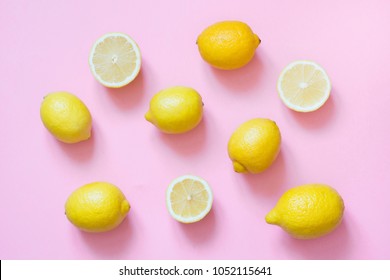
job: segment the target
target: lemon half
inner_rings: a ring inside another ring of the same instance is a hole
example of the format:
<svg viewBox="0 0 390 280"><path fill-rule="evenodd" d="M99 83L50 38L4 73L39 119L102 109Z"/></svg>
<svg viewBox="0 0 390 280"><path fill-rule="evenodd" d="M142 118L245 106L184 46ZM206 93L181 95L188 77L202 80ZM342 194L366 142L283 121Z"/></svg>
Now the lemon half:
<svg viewBox="0 0 390 280"><path fill-rule="evenodd" d="M184 223L193 223L201 220L208 214L211 209L213 200L213 195L211 189L206 181L199 177L191 175L185 175L174 179L168 187L166 194L166 202L168 211L173 218L178 221Z"/></svg>
<svg viewBox="0 0 390 280"><path fill-rule="evenodd" d="M90 70L97 81L106 87L115 88L123 87L133 81L137 76L141 68L141 52L136 42L131 37L126 34L120 33L107 33L98 39L94 44L90 52L89 61Z"/></svg>
<svg viewBox="0 0 390 280"><path fill-rule="evenodd" d="M286 106L294 111L303 112L310 112L319 109L329 99L331 88L331 82L325 70L318 64L312 61L300 60L291 63L284 68L279 77L277 84L277 88L281 99Z"/></svg>

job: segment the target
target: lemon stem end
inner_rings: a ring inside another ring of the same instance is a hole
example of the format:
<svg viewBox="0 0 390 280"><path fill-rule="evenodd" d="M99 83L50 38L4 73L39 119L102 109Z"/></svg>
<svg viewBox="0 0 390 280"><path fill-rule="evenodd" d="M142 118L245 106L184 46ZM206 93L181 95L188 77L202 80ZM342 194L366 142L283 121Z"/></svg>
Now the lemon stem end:
<svg viewBox="0 0 390 280"><path fill-rule="evenodd" d="M125 201L122 201L121 207L121 211L122 215L126 215L129 211L131 207L130 206L129 202L127 200L123 200Z"/></svg>
<svg viewBox="0 0 390 280"><path fill-rule="evenodd" d="M149 110L145 115L145 119L150 122L153 123L152 120L152 116Z"/></svg>
<svg viewBox="0 0 390 280"><path fill-rule="evenodd" d="M257 45L258 47L261 43L261 39L257 36L259 35L254 34L257 41Z"/></svg>
<svg viewBox="0 0 390 280"><path fill-rule="evenodd" d="M234 171L238 173L246 173L247 171L247 170L243 165L238 162L234 161L233 164Z"/></svg>
<svg viewBox="0 0 390 280"><path fill-rule="evenodd" d="M268 224L272 224L277 225L279 222L279 217L277 213L273 208L267 215L266 214L265 220Z"/></svg>

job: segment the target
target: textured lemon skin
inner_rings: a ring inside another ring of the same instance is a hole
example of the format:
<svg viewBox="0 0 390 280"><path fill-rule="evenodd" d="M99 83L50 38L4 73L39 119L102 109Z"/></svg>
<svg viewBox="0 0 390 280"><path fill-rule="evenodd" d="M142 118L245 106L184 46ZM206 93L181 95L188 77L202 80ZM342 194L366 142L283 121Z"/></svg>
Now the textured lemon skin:
<svg viewBox="0 0 390 280"><path fill-rule="evenodd" d="M202 99L198 92L191 88L180 86L175 86L163 90L154 95L150 102L150 106L148 111L145 115L145 119L153 124L163 132L170 134L175 134L184 133L191 130L197 126L202 119L203 113L203 104Z"/></svg>
<svg viewBox="0 0 390 280"><path fill-rule="evenodd" d="M280 150L281 140L281 136L280 131L276 123L272 120L260 118L256 118L248 121L240 125L233 133L228 143L228 154L233 163L233 167L236 172L243 173L260 173L269 167L275 160Z"/></svg>
<svg viewBox="0 0 390 280"><path fill-rule="evenodd" d="M55 92L47 95L41 103L40 112L41 119L44 125L51 134L60 141L67 143L75 143L89 139L91 135L92 123L92 117L86 105L76 96L67 92Z"/></svg>
<svg viewBox="0 0 390 280"><path fill-rule="evenodd" d="M293 188L285 192L281 197L274 208L268 213L265 219L267 223L278 225L295 238L302 239L311 239L323 236L333 231L340 223L342 219L344 211L344 203L342 198L335 189L327 185L321 184L308 184Z"/></svg>
<svg viewBox="0 0 390 280"><path fill-rule="evenodd" d="M75 190L68 198L65 204L65 214L70 222L81 230L89 232L103 232L111 230L115 228L124 220L130 209L130 205L126 198L120 189L114 185L104 182L95 182L93 183L87 184Z"/></svg>
<svg viewBox="0 0 390 280"><path fill-rule="evenodd" d="M208 27L198 36L197 41L199 51L202 58L211 65L219 69L230 70L242 67L251 61L251 60L255 54L256 49L261 42L259 38L246 23L238 21L223 21L214 24Z"/></svg>

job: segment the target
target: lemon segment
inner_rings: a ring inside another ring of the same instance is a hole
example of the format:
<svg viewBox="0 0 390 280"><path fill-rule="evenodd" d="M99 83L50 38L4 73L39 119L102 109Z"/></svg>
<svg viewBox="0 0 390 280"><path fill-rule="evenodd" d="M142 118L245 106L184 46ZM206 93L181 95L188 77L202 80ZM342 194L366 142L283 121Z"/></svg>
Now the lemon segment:
<svg viewBox="0 0 390 280"><path fill-rule="evenodd" d="M214 24L208 27L198 36L197 41L198 49L202 58L211 65L219 69L230 70L242 67L251 61L255 53L256 49L261 42L259 38L246 23L238 21L223 21Z"/></svg>
<svg viewBox="0 0 390 280"><path fill-rule="evenodd" d="M265 219L267 223L277 225L284 229L288 233L294 237L300 239L311 239L323 236L333 231L340 223L342 219L344 210L344 204L343 200L336 190L327 185L321 184L308 184L293 188L285 192L281 197L274 208L266 215Z"/></svg>
<svg viewBox="0 0 390 280"><path fill-rule="evenodd" d="M330 95L331 87L331 83L328 76L323 68L315 62L309 61L295 61L286 66L280 75L278 80L277 87L280 97L284 104L291 109L300 112L309 112L317 110L326 102Z"/></svg>
<svg viewBox="0 0 390 280"><path fill-rule="evenodd" d="M211 209L213 200L213 195L211 189L206 181L199 177L191 175L185 175L174 179L168 187L166 194L166 202L168 211L173 218L178 221L184 223L193 223L201 220L208 214Z"/></svg>
<svg viewBox="0 0 390 280"><path fill-rule="evenodd" d="M127 215L130 209L130 205L123 193L119 188L112 184L104 182L96 182L87 184L75 190L68 198L65 205L65 213L69 221L78 228L84 231L91 232L103 232L111 230L119 226Z"/></svg>
<svg viewBox="0 0 390 280"><path fill-rule="evenodd" d="M92 47L89 58L89 65L92 73L96 80L106 87L115 88L123 87L133 81L137 76L141 68L141 55L140 50L136 42L128 35L121 33L107 33L98 39Z"/></svg>
<svg viewBox="0 0 390 280"><path fill-rule="evenodd" d="M260 118L256 118L248 121L240 125L234 132L230 138L228 144L228 152L229 156L232 161L234 170L239 173L259 173L267 169L274 161L279 153L281 142L281 136L280 131L276 123L272 120Z"/></svg>
<svg viewBox="0 0 390 280"><path fill-rule="evenodd" d="M145 119L154 125L163 132L170 134L176 134L188 132L197 126L202 119L203 113L203 104L202 99L198 92L191 88L180 86L176 86L174 87L168 88L161 91L154 95L150 102L149 110L145 115Z"/></svg>
<svg viewBox="0 0 390 280"><path fill-rule="evenodd" d="M76 96L67 92L54 92L45 96L41 104L40 111L41 119L44 125L51 134L60 141L67 143L75 143L89 139L91 135L92 123L92 117L86 105Z"/></svg>

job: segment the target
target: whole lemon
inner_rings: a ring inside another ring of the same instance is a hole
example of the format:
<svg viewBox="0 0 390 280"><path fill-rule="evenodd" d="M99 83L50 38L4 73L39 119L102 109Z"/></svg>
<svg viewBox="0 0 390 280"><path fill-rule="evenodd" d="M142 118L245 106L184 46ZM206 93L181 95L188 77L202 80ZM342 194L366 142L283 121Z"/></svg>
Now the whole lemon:
<svg viewBox="0 0 390 280"><path fill-rule="evenodd" d="M250 62L254 55L257 48L261 41L257 35L253 33L252 29L245 23L238 21L223 21L214 24L208 27L198 36L197 41L199 52L204 60L216 68L228 70L240 68Z"/></svg>
<svg viewBox="0 0 390 280"><path fill-rule="evenodd" d="M327 185L321 184L308 184L293 188L285 192L281 197L274 208L266 215L266 222L270 224L274 224L279 226L294 237L300 239L310 239L322 236L334 230L340 223L342 219L344 210L344 203L342 198L336 190Z"/></svg>
<svg viewBox="0 0 390 280"><path fill-rule="evenodd" d="M201 121L203 113L203 104L202 99L198 92L189 87L179 86L175 86L163 90L154 95L150 102L150 106L148 111L145 115L145 119L153 124L162 131L166 133L173 134L184 133L196 127Z"/></svg>
<svg viewBox="0 0 390 280"><path fill-rule="evenodd" d="M59 140L66 143L75 143L89 139L91 135L92 121L91 115L85 104L76 96L67 92L54 92L45 96L41 104L40 111L41 119L44 125L53 136Z"/></svg>
<svg viewBox="0 0 390 280"><path fill-rule="evenodd" d="M130 205L126 198L120 189L114 185L104 182L93 182L85 185L75 190L68 198L65 205L65 213L70 222L81 230L89 232L103 232L111 230L115 228L124 220L130 209Z"/></svg>
<svg viewBox="0 0 390 280"><path fill-rule="evenodd" d="M240 125L231 136L228 145L228 154L233 163L234 171L241 173L260 173L269 167L275 160L280 150L281 138L280 130L275 122L271 120L262 118L257 118L248 121Z"/></svg>

